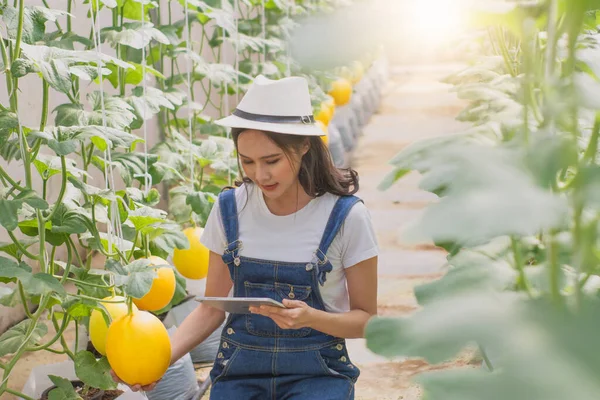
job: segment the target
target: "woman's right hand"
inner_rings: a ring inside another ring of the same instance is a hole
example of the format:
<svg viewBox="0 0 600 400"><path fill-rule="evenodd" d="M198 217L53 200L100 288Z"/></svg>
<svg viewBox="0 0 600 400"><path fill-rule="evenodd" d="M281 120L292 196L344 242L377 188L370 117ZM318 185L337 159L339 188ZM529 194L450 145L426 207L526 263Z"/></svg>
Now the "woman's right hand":
<svg viewBox="0 0 600 400"><path fill-rule="evenodd" d="M118 383L121 383L130 387L133 392L143 391L147 392L152 390L155 388L159 381L154 382L148 385L144 385L144 386L137 384L133 385L133 386L128 384L120 379L112 369L111 368L110 373L114 381Z"/></svg>

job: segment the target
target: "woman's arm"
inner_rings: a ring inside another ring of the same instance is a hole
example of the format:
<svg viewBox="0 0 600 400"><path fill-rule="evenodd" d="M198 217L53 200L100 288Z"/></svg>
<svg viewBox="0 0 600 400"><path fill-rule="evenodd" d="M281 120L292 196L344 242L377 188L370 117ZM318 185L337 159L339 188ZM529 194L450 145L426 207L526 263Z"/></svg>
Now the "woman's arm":
<svg viewBox="0 0 600 400"><path fill-rule="evenodd" d="M309 325L313 329L320 331L333 336L344 338L363 338L366 324L371 317L377 314L377 267L378 257L373 257L346 269L345 270L350 303L350 311L343 313L332 313L313 309L312 320Z"/></svg>
<svg viewBox="0 0 600 400"><path fill-rule="evenodd" d="M257 308L252 307L251 311L271 318L283 329L299 329L303 327L308 327L336 337L347 338L363 338L365 327L370 318L377 314L377 268L378 256L363 261L351 267L345 269L348 290L350 301L350 311L342 313L332 313L318 310L310 307L304 302L284 299L283 302L287 309L281 309L276 307L264 306Z"/></svg>
<svg viewBox="0 0 600 400"><path fill-rule="evenodd" d="M221 325L225 318L225 312L201 303L197 308L188 315L178 328L172 338L172 355L171 364L175 363L178 359L185 355L202 342L216 330ZM209 267L205 292L205 296L210 297L227 297L233 284L227 267L222 260L220 255L211 251L209 258Z"/></svg>

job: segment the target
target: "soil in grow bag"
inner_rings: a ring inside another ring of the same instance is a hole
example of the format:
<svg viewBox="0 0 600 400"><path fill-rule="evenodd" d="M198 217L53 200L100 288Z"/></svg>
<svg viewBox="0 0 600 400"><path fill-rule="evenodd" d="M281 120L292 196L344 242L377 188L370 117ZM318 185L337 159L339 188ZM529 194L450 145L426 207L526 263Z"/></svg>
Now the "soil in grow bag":
<svg viewBox="0 0 600 400"><path fill-rule="evenodd" d="M81 393L84 385L82 381L76 380L72 380L71 382L77 393L80 396L85 400L113 400L119 397L124 392L121 390L110 390L106 391L99 389L95 388L91 388L87 395L83 396ZM45 390L41 395L40 400L48 400L49 393L57 387L53 385Z"/></svg>

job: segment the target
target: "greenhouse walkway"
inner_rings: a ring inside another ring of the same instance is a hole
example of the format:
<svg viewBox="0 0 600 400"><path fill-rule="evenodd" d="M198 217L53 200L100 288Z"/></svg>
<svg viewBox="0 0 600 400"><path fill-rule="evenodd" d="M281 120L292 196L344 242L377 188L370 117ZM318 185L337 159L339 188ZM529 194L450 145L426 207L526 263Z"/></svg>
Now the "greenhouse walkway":
<svg viewBox="0 0 600 400"><path fill-rule="evenodd" d="M400 235L402 229L419 217L427 203L435 199L430 193L421 191L418 187L420 177L417 173L409 175L386 191L381 191L376 188L391 168L386 162L410 143L423 139L460 131L465 127L454 119L463 106L453 93L449 92L449 86L439 82L444 77L461 67L453 64L428 65L393 67L390 72L390 81L385 91L379 112L373 116L358 144L353 166L359 173L361 185L359 194L370 210L380 245L378 305L380 316L400 316L409 314L418 308L412 289L417 285L438 278L445 262L445 253L432 246L410 246L403 242ZM468 360L459 359L450 364L439 366L429 366L421 360L388 360L373 354L366 348L364 340L351 340L348 345L351 357L363 372L357 383L356 400L411 400L419 398L419 389L410 383L410 378L415 374L429 370L464 365Z"/></svg>

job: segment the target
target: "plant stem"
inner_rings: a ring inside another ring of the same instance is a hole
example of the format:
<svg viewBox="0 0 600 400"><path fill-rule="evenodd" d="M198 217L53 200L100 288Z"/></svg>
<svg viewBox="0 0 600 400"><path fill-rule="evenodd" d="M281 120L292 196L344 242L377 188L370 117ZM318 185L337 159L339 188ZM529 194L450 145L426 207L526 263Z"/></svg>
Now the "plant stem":
<svg viewBox="0 0 600 400"><path fill-rule="evenodd" d="M55 21L55 24L57 28L61 33L62 31L62 29L58 20L57 18ZM47 0L42 0L43 3L46 8L51 9L51 8L48 4ZM67 11L70 12L70 10ZM71 30L69 29L68 29L69 31Z"/></svg>
<svg viewBox="0 0 600 400"><path fill-rule="evenodd" d="M17 285L18 286L19 294L26 316L32 320L33 316L28 308L26 295L21 281L19 279Z"/></svg>
<svg viewBox="0 0 600 400"><path fill-rule="evenodd" d="M28 189L20 185L12 179L8 173L0 166L0 176L1 176L5 179L13 186L20 191L23 191Z"/></svg>
<svg viewBox="0 0 600 400"><path fill-rule="evenodd" d="M59 205L61 204L64 197L66 191L67 179L67 171L66 160L65 156L60 156L61 160L61 171L62 183L59 195L57 199L54 207L46 219L47 221L51 220L57 210Z"/></svg>
<svg viewBox="0 0 600 400"><path fill-rule="evenodd" d="M504 33L502 32L502 28L498 27L496 29L496 36L499 43L499 48L500 46L502 56L504 60L507 71L512 77L516 77L517 73L513 68L512 61L510 58L506 44L505 39Z"/></svg>
<svg viewBox="0 0 600 400"><path fill-rule="evenodd" d="M74 278L68 278L68 277L64 280L69 281L75 283L92 287L100 288L109 290L109 289L115 285L111 286L110 286L92 283L84 281L79 280ZM56 275L52 275L56 278L59 279L64 277L65 276Z"/></svg>
<svg viewBox="0 0 600 400"><path fill-rule="evenodd" d="M43 216L40 210L36 210L36 214L38 223L39 241L39 255L38 259L40 266L41 272L47 273L46 251L45 230L45 223L46 221Z"/></svg>
<svg viewBox="0 0 600 400"><path fill-rule="evenodd" d="M38 256L34 255L27 250L20 242L15 236L12 231L7 231L8 234L21 253L22 253L29 258L33 260L38 260L39 258Z"/></svg>
<svg viewBox="0 0 600 400"><path fill-rule="evenodd" d="M134 238L132 247L128 255L127 254L127 258L126 262L130 262L129 261L133 255L134 251L135 250L137 241L139 237L139 231L137 230Z"/></svg>
<svg viewBox="0 0 600 400"><path fill-rule="evenodd" d="M5 76L7 87L7 95L12 98L13 87L12 86L12 75L11 71L9 67L10 64L7 50L2 36L0 33L0 51L2 58L3 63L5 67L5 71L6 76Z"/></svg>
<svg viewBox="0 0 600 400"><path fill-rule="evenodd" d="M99 300L98 298L92 297L86 295L80 294L70 294L70 296L83 299L90 300L98 302ZM123 301L107 300L102 300L103 303L115 303L115 304L119 303L123 303Z"/></svg>
<svg viewBox="0 0 600 400"><path fill-rule="evenodd" d="M67 30L68 32L72 32L72 19L70 15L69 15L67 15ZM70 14L71 14L72 6L72 0L68 0L67 3L67 12Z"/></svg>
<svg viewBox="0 0 600 400"><path fill-rule="evenodd" d="M7 388L6 391L6 392L14 395L24 400L35 400L35 399L25 395L25 394L22 393L12 389Z"/></svg>
<svg viewBox="0 0 600 400"><path fill-rule="evenodd" d="M84 267L85 264L81 258L81 257L77 251L76 247L73 241L69 236L67 242L70 245L68 246L75 254L80 267Z"/></svg>
<svg viewBox="0 0 600 400"><path fill-rule="evenodd" d="M76 320L75 325L75 334L74 351L76 355L78 351L79 339L79 325Z"/></svg>
<svg viewBox="0 0 600 400"><path fill-rule="evenodd" d="M133 304L132 297L127 295L126 302L128 309L128 315L131 315L133 311Z"/></svg>
<svg viewBox="0 0 600 400"><path fill-rule="evenodd" d="M0 396L8 390L7 383L13 369L17 362L25 351L25 346L30 340L39 319L42 313L46 309L50 296L48 295L42 294L40 301L40 305L36 312L34 313L27 330L25 334L25 338L22 343L14 354L11 360L8 364L4 369L3 379L0 385Z"/></svg>
<svg viewBox="0 0 600 400"><path fill-rule="evenodd" d="M46 126L48 113L49 90L49 84L44 80L42 81L43 91L42 116L41 115L40 129L39 127L40 132L43 132Z"/></svg>
<svg viewBox="0 0 600 400"><path fill-rule="evenodd" d="M145 255L147 259L151 254L150 255L149 242L149 235L147 234L145 235L144 236L144 243Z"/></svg>
<svg viewBox="0 0 600 400"><path fill-rule="evenodd" d="M59 335L59 338L64 351L71 359L74 359L74 355L70 350L66 341L63 335ZM57 332L61 329L60 328L56 319L56 317L53 313L51 320L56 332Z"/></svg>
<svg viewBox="0 0 600 400"><path fill-rule="evenodd" d="M24 10L25 0L19 0L19 9L18 20L17 35L15 43L14 51L12 59L14 61L18 59L20 55L20 47L22 39L23 30L24 16Z"/></svg>
<svg viewBox="0 0 600 400"><path fill-rule="evenodd" d="M532 295L524 269L522 254L519 241L515 238L511 236L511 248L514 254L515 266L518 272L519 276L519 282L522 289L527 293L530 298Z"/></svg>
<svg viewBox="0 0 600 400"><path fill-rule="evenodd" d="M57 341L58 341L67 327L69 322L71 318L69 314L65 314L60 329L58 329L54 337L47 343L43 345L35 346L27 349L26 351L31 352L43 350L46 350Z"/></svg>
<svg viewBox="0 0 600 400"><path fill-rule="evenodd" d="M559 306L562 302L559 281L560 270L560 266L558 260L558 251L554 233L547 236L549 241L548 248L548 258L550 261L550 271L549 269L550 276L549 278L552 298L554 302Z"/></svg>
<svg viewBox="0 0 600 400"><path fill-rule="evenodd" d="M598 148L598 143L600 131L600 112L596 116L589 143L584 154L583 159L584 162L594 162L597 154Z"/></svg>
<svg viewBox="0 0 600 400"><path fill-rule="evenodd" d="M478 346L482 358L488 369L492 372L494 371L494 368L491 362L488 357L486 352L483 348L482 346Z"/></svg>

